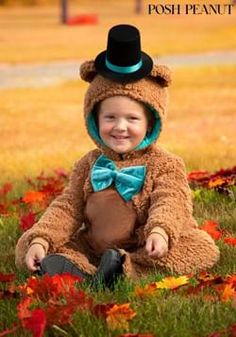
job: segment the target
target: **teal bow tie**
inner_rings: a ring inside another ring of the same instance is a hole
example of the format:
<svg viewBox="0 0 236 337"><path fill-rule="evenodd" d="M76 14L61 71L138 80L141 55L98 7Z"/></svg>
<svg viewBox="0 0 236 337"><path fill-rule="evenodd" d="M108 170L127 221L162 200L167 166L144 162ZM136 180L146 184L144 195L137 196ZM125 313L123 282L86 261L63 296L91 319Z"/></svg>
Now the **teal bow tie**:
<svg viewBox="0 0 236 337"><path fill-rule="evenodd" d="M114 162L103 155L100 155L92 167L91 176L91 181L93 189L95 192L103 190L109 187L114 182L115 186L117 190L121 196L125 201L129 201L135 195L139 193L143 186L146 174L146 166L133 166L117 170Z"/></svg>

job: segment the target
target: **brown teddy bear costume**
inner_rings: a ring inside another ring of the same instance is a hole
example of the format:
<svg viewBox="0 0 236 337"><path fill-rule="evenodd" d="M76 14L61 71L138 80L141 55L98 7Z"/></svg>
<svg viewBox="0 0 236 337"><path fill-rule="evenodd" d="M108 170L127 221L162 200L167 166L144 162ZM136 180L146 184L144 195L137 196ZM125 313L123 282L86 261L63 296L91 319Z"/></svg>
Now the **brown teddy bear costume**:
<svg viewBox="0 0 236 337"><path fill-rule="evenodd" d="M84 109L84 116L87 130L97 147L75 163L68 186L64 190L62 194L53 201L39 221L23 234L16 245L16 266L25 267L25 255L31 243L35 240L43 245L48 254L55 253L63 255L69 259L82 270L93 275L97 269L102 253L108 248L117 248L124 257L123 268L125 275L134 278L148 273L154 268L158 270L167 270L181 274L203 270L213 266L219 258L219 250L209 235L205 232L199 229L197 224L192 215L191 192L187 182L184 164L182 159L164 150L155 144L166 116L167 100L167 87L170 83L170 70L165 66L153 65L145 54L141 52L144 64L146 59L146 74L142 67L139 69L125 66L113 60L111 51L106 64L109 69L107 73L102 68L101 63L102 53L96 58L96 62L90 61L83 63L80 69L81 79L91 83L85 96ZM154 114L152 131L136 149L124 154L120 154L107 147L100 138L94 113L94 109L97 103L107 98L117 95L125 95L145 105ZM145 168L145 175L143 179L143 185L132 195L128 197L123 195L118 191L115 176L124 169L140 167ZM169 250L167 255L161 258L150 258L145 249L145 242L152 229L168 235ZM92 183L92 170L101 158L113 165L113 182L97 191ZM129 76L119 71L124 69L129 71Z"/></svg>

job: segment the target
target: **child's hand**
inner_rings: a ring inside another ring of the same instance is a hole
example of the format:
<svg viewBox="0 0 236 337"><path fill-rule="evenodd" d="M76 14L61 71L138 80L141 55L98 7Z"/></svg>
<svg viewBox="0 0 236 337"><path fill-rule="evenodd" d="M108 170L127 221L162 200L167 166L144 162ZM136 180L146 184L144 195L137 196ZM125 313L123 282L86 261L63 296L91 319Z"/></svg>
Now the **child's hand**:
<svg viewBox="0 0 236 337"><path fill-rule="evenodd" d="M25 258L26 265L29 271L33 272L39 269L39 264L46 255L46 254L45 250L41 244L36 244L36 243L30 246L32 247L29 248Z"/></svg>
<svg viewBox="0 0 236 337"><path fill-rule="evenodd" d="M161 235L157 233L151 233L148 237L146 243L146 249L150 257L156 257L160 258L167 254L168 250L168 241L164 239L165 238Z"/></svg>

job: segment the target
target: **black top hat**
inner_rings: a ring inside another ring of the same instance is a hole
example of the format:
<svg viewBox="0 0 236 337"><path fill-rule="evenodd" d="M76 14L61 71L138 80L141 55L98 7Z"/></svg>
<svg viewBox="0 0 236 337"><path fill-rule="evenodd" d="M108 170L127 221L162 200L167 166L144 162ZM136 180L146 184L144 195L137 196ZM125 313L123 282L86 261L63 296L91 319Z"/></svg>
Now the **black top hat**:
<svg viewBox="0 0 236 337"><path fill-rule="evenodd" d="M130 25L122 24L112 27L109 31L108 35L107 50L100 53L95 60L95 67L98 73L117 82L132 82L141 79L150 73L153 66L153 62L150 56L141 51L140 34L138 29Z"/></svg>

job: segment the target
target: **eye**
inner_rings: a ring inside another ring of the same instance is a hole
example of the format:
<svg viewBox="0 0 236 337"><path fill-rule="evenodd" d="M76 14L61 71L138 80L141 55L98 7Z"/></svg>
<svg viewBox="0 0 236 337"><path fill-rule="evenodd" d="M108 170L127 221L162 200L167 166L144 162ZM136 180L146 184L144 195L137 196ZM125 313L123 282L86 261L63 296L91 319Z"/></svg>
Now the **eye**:
<svg viewBox="0 0 236 337"><path fill-rule="evenodd" d="M114 116L112 115L108 115L104 117L106 118L104 119L110 119L108 120L113 119L114 119Z"/></svg>
<svg viewBox="0 0 236 337"><path fill-rule="evenodd" d="M130 117L131 120L139 120L139 118L134 116Z"/></svg>

